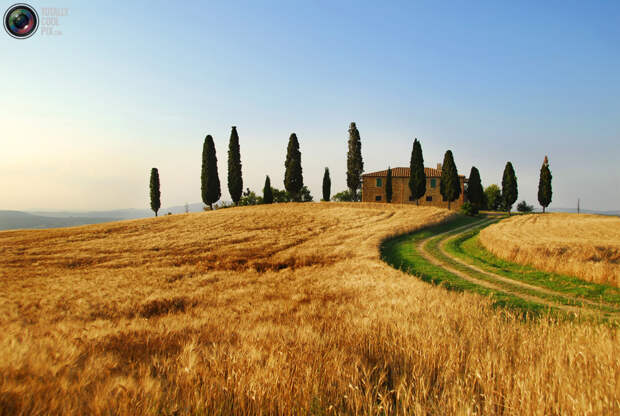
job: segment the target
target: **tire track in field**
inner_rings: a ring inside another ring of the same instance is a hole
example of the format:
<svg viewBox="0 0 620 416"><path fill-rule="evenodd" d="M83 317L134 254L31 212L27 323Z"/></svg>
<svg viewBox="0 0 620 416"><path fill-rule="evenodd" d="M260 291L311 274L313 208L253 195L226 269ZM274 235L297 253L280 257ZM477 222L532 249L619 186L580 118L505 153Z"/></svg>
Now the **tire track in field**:
<svg viewBox="0 0 620 416"><path fill-rule="evenodd" d="M468 230L466 230L444 239L439 243L438 248L443 255L469 269L487 276L493 279L542 293L553 296L559 296L594 307L607 307L612 309L615 311L609 311L605 314L612 315L618 315L619 311L615 305L603 302L596 302L583 298L564 292L555 291L547 288L530 284L516 279L512 279L490 271L481 268L473 264L467 262L460 258L453 255L445 250L445 245L450 241L457 238Z"/></svg>
<svg viewBox="0 0 620 416"><path fill-rule="evenodd" d="M602 316L604 312L593 311L578 307L562 304L529 294L506 288L497 284L476 278L451 266L441 259L436 257L429 252L426 247L430 240L440 237L445 237L449 235L462 233L468 231L473 228L492 222L492 220L486 219L430 236L420 241L416 244L416 248L421 256L428 262L445 270L469 282L495 291L507 293L525 300L552 308L575 314L584 314ZM513 280L505 278L510 284L514 284ZM552 295L563 296L560 292ZM537 287L532 287L536 290L540 289Z"/></svg>

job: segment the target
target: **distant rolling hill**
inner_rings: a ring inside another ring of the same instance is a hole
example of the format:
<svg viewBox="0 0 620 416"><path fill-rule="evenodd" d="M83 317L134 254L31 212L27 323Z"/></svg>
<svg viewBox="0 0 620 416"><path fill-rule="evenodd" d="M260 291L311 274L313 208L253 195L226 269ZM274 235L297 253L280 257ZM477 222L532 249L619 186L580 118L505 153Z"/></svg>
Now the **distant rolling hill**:
<svg viewBox="0 0 620 416"><path fill-rule="evenodd" d="M104 211L32 211L26 212L20 211L0 210L0 230L19 229L36 229L66 227L100 223L131 219L147 218L153 216L153 211L146 209L117 209ZM163 208L159 212L160 216L168 213L177 214L183 213L187 210L185 204ZM620 216L620 211L581 210L582 213ZM187 206L188 212L202 212L204 204L200 203L192 203ZM577 212L572 208L550 208L549 212Z"/></svg>
<svg viewBox="0 0 620 416"><path fill-rule="evenodd" d="M122 219L133 219L146 218L154 216L153 212L149 209L115 209L117 210L97 211L28 211L29 214L38 215L46 217L57 217L61 218L72 217L80 218L84 217L99 218L112 218L117 220ZM185 205L177 205L179 206L164 207L159 210L159 216L169 213L175 214L184 213L186 209ZM198 203L192 203L187 206L188 212L202 212L204 204Z"/></svg>
<svg viewBox="0 0 620 416"><path fill-rule="evenodd" d="M101 217L54 217L35 215L18 211L0 211L0 230L21 229L33 229L67 227L107 222L119 220L119 218Z"/></svg>
<svg viewBox="0 0 620 416"><path fill-rule="evenodd" d="M98 211L31 211L27 212L10 210L0 210L0 230L21 229L37 229L67 227L108 222L130 219L148 218L153 216L153 211L146 209L116 209L118 210ZM162 208L159 212L159 215L184 213L186 209L185 205ZM202 211L204 205L199 203L188 204L187 210L190 212L198 212Z"/></svg>
<svg viewBox="0 0 620 416"><path fill-rule="evenodd" d="M579 213L586 214L606 215L615 216L620 216L620 210L609 210L605 211L601 210L597 210L581 209ZM551 208L547 210L550 212L573 213L577 213L577 208Z"/></svg>

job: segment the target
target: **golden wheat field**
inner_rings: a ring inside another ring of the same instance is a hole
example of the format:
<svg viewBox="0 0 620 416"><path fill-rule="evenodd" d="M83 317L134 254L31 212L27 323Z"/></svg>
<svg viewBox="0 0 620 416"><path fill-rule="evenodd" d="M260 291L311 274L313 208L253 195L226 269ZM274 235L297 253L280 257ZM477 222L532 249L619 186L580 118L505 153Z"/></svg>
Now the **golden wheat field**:
<svg viewBox="0 0 620 416"><path fill-rule="evenodd" d="M384 238L445 220L453 214L441 209L391 205L316 203L245 207L66 229L0 232L0 415L87 414L169 414L345 414L608 415L620 413L620 331L614 327L553 320L524 321L505 311L491 309L488 299L472 294L449 292L389 267L379 259L379 245Z"/></svg>
<svg viewBox="0 0 620 416"><path fill-rule="evenodd" d="M620 218L608 216L554 213L550 214L518 216L502 221L483 230L480 234L480 241L485 247L496 255L507 260L530 265L549 271L572 275L593 282L620 286Z"/></svg>

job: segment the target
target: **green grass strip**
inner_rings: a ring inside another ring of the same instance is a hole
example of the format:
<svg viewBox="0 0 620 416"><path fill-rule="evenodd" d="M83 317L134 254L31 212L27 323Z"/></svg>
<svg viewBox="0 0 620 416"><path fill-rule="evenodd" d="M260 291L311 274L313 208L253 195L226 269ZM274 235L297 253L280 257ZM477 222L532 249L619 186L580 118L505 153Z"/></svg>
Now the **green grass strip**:
<svg viewBox="0 0 620 416"><path fill-rule="evenodd" d="M482 246L479 241L479 229L474 229L448 241L444 247L448 253L480 268L508 278L522 281L529 284L547 288L554 291L568 294L595 302L603 302L609 305L601 305L601 309L614 311L618 311L620 306L620 290L612 286L588 282L574 277L541 271L532 267L502 260L491 253Z"/></svg>
<svg viewBox="0 0 620 416"><path fill-rule="evenodd" d="M488 275L472 269L452 259L440 251L439 246L444 239L445 241L445 236L441 236L430 240L426 245L426 250L435 257L451 267L476 279L494 284L512 292L525 294L565 305L575 306L579 307L583 306L582 302L559 295L554 295L540 292L532 288L527 288L514 284L496 279Z"/></svg>
<svg viewBox="0 0 620 416"><path fill-rule="evenodd" d="M508 293L481 286L464 279L446 270L427 261L417 250L416 245L422 240L437 234L449 231L462 226L472 224L481 219L470 217L460 216L453 221L400 236L387 240L381 245L381 256L384 261L396 268L415 275L426 282L441 286L449 290L462 291L466 290L486 296L492 296L494 307L505 307L517 310L524 315L537 316L545 313L554 312L554 310L545 305L534 303Z"/></svg>

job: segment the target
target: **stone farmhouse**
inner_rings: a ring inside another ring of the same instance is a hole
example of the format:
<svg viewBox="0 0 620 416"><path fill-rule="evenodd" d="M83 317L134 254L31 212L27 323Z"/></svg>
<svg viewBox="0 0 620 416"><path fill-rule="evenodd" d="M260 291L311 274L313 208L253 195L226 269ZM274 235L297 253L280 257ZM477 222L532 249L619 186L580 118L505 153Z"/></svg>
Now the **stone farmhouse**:
<svg viewBox="0 0 620 416"><path fill-rule="evenodd" d="M442 166L438 163L437 168L429 168L425 167L426 182L426 192L424 196L420 198L418 202L420 206L431 206L447 208L449 203L444 200L440 192L440 183ZM362 175L362 202L386 202L385 185L387 174L387 170L367 173ZM397 167L392 169L392 203L410 203L414 204L417 202L412 197L408 184L410 175L410 168L406 167ZM464 175L459 175L461 194L457 200L451 202L450 208L457 209L461 207L465 201L464 190L467 180Z"/></svg>

